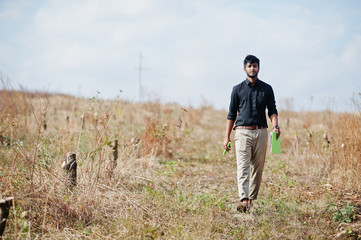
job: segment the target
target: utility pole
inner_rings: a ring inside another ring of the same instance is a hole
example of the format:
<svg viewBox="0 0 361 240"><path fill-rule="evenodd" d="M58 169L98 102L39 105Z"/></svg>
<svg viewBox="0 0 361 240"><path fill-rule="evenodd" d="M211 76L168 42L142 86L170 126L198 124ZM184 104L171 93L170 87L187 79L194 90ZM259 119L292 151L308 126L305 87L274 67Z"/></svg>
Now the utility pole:
<svg viewBox="0 0 361 240"><path fill-rule="evenodd" d="M139 54L139 65L137 69L139 74L138 81L138 102L141 102L143 95L143 90L141 80L142 82L142 70L143 72L142 63L142 59L143 57L141 51Z"/></svg>

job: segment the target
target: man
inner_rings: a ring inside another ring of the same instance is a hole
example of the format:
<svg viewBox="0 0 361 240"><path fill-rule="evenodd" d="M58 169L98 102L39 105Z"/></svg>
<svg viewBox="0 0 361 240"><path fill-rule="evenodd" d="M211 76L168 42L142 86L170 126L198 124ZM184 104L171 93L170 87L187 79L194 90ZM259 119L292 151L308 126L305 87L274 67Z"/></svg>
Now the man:
<svg viewBox="0 0 361 240"><path fill-rule="evenodd" d="M252 55L248 55L244 60L244 70L247 76L246 80L233 87L227 119L226 132L223 144L226 151L231 150L226 146L230 141L230 136L232 129L235 129L235 145L237 164L237 179L239 196L241 203L236 210L246 212L252 207L252 200L258 199L257 198L261 182L267 147L268 136L267 127L268 129L265 111L266 107L273 127L273 131L276 133L277 139L280 135L280 129L278 125L278 112L276 108L274 95L272 87L258 78L259 66L259 59Z"/></svg>

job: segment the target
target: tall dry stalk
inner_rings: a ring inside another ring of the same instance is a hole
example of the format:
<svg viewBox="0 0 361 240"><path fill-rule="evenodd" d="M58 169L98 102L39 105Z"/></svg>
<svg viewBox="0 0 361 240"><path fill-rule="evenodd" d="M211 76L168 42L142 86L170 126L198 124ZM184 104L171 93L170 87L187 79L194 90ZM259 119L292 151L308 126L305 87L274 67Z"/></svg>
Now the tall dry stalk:
<svg viewBox="0 0 361 240"><path fill-rule="evenodd" d="M350 187L356 189L360 186L361 180L361 117L360 113L347 113L336 115L330 126L333 142L334 142L331 147L332 149L332 160L335 164L334 176L339 182L349 186Z"/></svg>
<svg viewBox="0 0 361 240"><path fill-rule="evenodd" d="M34 185L34 173L36 165L37 158L37 154L39 149L39 145L40 139L42 132L42 125L46 116L48 110L50 105L49 99L47 95L45 94L44 98L42 98L38 97L33 99L29 97L28 99L29 103L30 109L34 117L37 131L36 129L35 148L32 150L34 151L30 177L30 189L32 192ZM36 112L34 105L34 104L38 104L38 112Z"/></svg>

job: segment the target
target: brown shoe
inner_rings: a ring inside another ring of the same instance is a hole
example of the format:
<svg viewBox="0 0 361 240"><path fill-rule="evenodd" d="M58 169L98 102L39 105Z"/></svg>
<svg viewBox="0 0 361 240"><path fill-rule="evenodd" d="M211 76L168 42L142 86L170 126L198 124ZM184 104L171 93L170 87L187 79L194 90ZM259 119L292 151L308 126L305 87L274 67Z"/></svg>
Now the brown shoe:
<svg viewBox="0 0 361 240"><path fill-rule="evenodd" d="M237 206L237 211L246 213L249 209L249 204L248 199L243 199L241 202L241 204Z"/></svg>
<svg viewBox="0 0 361 240"><path fill-rule="evenodd" d="M245 212L246 210L242 204L239 204L237 207L237 211L240 212Z"/></svg>

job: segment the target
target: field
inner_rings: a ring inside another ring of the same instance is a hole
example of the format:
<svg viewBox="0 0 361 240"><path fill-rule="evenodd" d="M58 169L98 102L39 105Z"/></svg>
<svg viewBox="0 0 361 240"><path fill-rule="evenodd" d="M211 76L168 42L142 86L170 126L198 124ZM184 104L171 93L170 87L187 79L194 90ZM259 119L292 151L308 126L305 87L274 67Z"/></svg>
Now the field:
<svg viewBox="0 0 361 240"><path fill-rule="evenodd" d="M97 96L87 99L55 94L14 92L3 89L0 94L0 141L0 199L11 196L15 199L8 218L4 235L4 239L361 239L361 118L360 95L354 98L355 111L351 113L280 111L279 116L282 133L282 151L279 155L268 152L260 194L251 212L246 214L237 212L236 207L239 202L237 193L235 156L233 150L224 156L222 144L225 130L227 112L216 110L207 104L197 109L172 104L164 105L157 102L133 103L120 100L106 101ZM69 184L67 172L61 167L68 152L76 153L77 169L76 187ZM117 140L118 153L114 162L114 147Z"/></svg>

